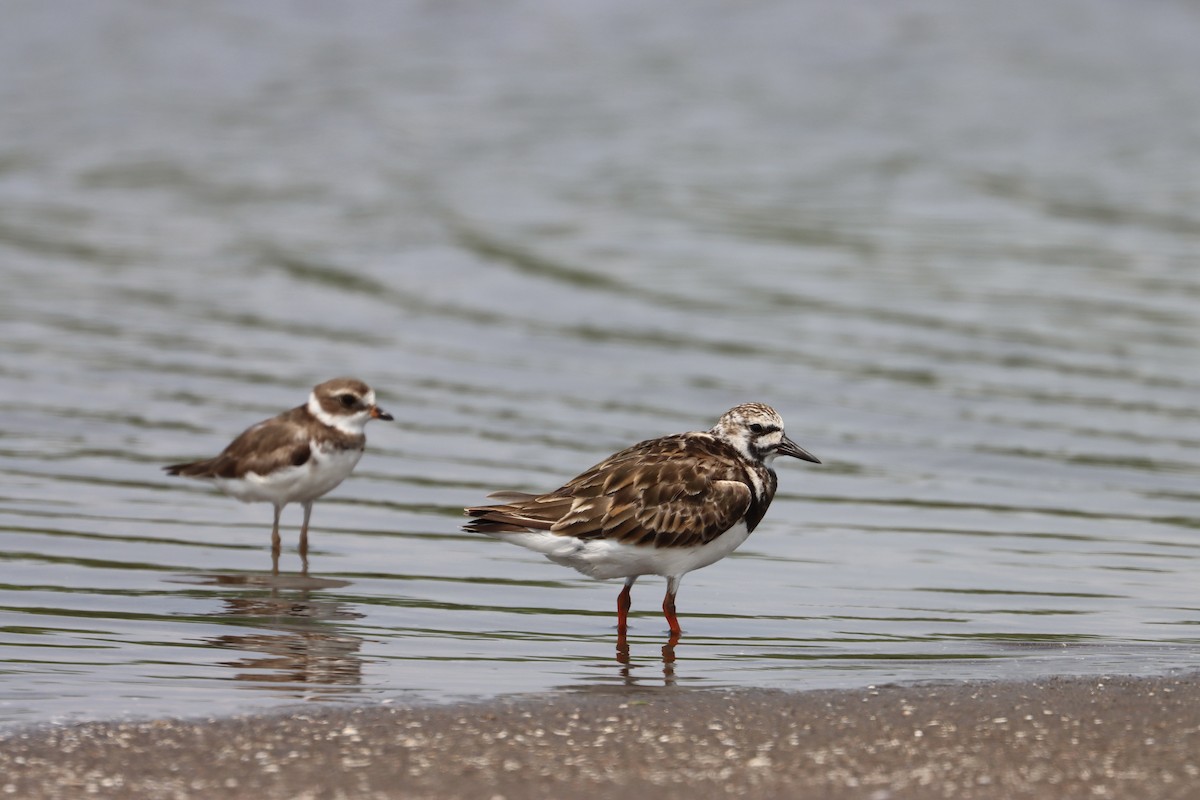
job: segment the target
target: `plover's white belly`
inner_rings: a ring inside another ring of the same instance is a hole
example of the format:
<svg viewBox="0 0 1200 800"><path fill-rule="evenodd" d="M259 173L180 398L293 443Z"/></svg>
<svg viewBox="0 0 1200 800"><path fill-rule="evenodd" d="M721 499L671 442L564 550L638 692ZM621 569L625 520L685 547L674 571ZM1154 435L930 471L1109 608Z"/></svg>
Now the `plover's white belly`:
<svg viewBox="0 0 1200 800"><path fill-rule="evenodd" d="M268 502L280 506L293 502L309 502L322 496L340 484L352 471L364 452L360 449L323 449L314 447L307 462L299 466L291 466L263 475L250 471L239 479L215 478L214 483L222 491L244 502Z"/></svg>
<svg viewBox="0 0 1200 800"><path fill-rule="evenodd" d="M606 539L582 540L545 531L507 532L495 534L499 538L541 553L554 562L571 567L593 578L602 579L643 575L678 576L714 563L730 554L748 538L749 532L743 521L708 543L694 547L655 547L647 545L635 545Z"/></svg>

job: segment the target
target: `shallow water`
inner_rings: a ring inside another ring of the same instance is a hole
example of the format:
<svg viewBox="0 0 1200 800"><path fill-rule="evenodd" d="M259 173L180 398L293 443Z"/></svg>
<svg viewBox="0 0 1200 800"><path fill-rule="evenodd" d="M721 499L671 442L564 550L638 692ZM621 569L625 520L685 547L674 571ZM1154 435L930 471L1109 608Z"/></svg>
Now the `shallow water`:
<svg viewBox="0 0 1200 800"><path fill-rule="evenodd" d="M634 2L364 3L343 14L316 2L180 5L115 0L85 5L15 4L0 32L0 475L0 725L133 715L225 714L305 701L410 702L627 685L826 687L915 680L1161 671L1200 668L1200 269L1200 94L1200 12L1189 3L1031 2L992 8L943 2L698 4L668 9ZM462 508L498 488L549 489L618 448L650 436L707 427L733 403L769 401L824 464L779 463L781 492L761 526L734 557L687 576L678 601L686 635L667 657L658 578L637 585L627 664L616 658L614 608L619 582L595 583L522 550L459 530ZM287 509L282 577L270 578L269 511L162 474L160 465L214 454L242 427L302 401L312 383L341 373L368 379L397 422L370 425L368 451L352 479L315 506L310 576L298 575L297 508Z"/></svg>

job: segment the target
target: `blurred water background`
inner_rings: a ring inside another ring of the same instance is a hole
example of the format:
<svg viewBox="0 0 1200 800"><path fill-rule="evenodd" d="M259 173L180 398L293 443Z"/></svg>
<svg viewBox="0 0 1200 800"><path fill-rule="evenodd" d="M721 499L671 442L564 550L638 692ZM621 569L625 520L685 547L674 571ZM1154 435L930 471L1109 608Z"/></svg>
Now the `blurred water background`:
<svg viewBox="0 0 1200 800"><path fill-rule="evenodd" d="M425 702L526 692L758 686L794 689L978 677L1161 672L1200 667L1200 6L1183 0L1062 0L970 5L944 0L653 4L631 0L150 2L146 0L50 3L5 2L0 50L0 725L128 716L226 714L310 701ZM734 557L686 577L678 603L686 632L672 660L663 658L662 580L644 579L635 590L629 664L614 659L616 582L595 583L523 550L459 531L462 507L501 487L543 491L635 440L709 426L730 405L770 402L824 466L779 463L781 492L760 528ZM314 510L310 576L297 575L297 506L286 511L282 578L270 580L269 511L160 473L161 464L213 455L246 425L302 402L313 383L344 373L368 380L397 422L372 424L359 471Z"/></svg>

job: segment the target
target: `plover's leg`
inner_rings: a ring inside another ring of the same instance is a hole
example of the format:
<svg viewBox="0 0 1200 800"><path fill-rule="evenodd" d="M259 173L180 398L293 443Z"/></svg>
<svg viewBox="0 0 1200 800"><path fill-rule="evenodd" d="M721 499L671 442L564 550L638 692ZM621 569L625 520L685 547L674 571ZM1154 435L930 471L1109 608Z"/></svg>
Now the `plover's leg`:
<svg viewBox="0 0 1200 800"><path fill-rule="evenodd" d="M314 502L310 501L303 504L303 520L300 533L299 546L299 550L302 560L303 574L307 575L308 571L308 541L307 537L309 524L313 503Z"/></svg>
<svg viewBox="0 0 1200 800"><path fill-rule="evenodd" d="M624 587L618 597L617 612L618 610L618 632L623 635L627 628L627 618L631 605L631 589L637 579L637 576L631 576L626 579Z"/></svg>
<svg viewBox="0 0 1200 800"><path fill-rule="evenodd" d="M681 576L671 576L667 578L667 590L664 598L663 607L663 611L669 625L672 635L677 636L682 632L676 615L675 598L680 584Z"/></svg>
<svg viewBox="0 0 1200 800"><path fill-rule="evenodd" d="M274 505L274 518L272 534L272 558L273 564L272 575L278 575L278 564L279 560L281 543L279 529L282 506Z"/></svg>

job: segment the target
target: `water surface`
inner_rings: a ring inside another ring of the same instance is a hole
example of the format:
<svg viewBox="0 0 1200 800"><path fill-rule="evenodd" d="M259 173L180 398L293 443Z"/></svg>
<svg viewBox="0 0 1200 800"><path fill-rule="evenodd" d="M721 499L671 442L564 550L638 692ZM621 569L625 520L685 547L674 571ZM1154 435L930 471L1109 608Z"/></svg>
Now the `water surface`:
<svg viewBox="0 0 1200 800"><path fill-rule="evenodd" d="M309 701L422 702L523 692L730 686L805 688L980 677L1157 672L1200 667L1200 269L1200 94L1200 12L1190 3L1053 2L966 8L953 2L696 4L668 9L634 2L360 3L351 12L307 2L179 4L109 0L88 5L14 4L0 38L0 636L0 725L135 715L225 714ZM462 508L498 488L549 489L620 447L651 436L707 427L732 404L769 401L824 466L779 463L781 491L761 527L735 556L685 578L678 603L686 635L665 660L660 579L638 582L627 664L616 659L614 609L619 582L595 583L523 550L459 531ZM302 402L312 384L341 373L369 380L397 422L370 425L368 451L353 478L315 507L308 577L295 553L299 508L288 508L281 578L270 579L269 511L161 473L160 465L213 454L246 425Z"/></svg>

